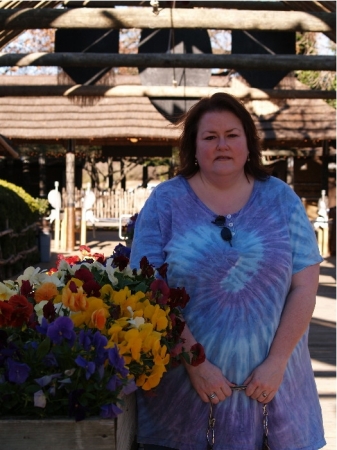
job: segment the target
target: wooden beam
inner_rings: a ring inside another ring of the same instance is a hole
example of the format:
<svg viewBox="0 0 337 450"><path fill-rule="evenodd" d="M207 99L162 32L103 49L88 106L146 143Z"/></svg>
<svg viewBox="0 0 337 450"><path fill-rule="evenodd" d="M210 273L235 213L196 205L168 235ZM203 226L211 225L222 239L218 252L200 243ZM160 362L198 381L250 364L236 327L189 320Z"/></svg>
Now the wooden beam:
<svg viewBox="0 0 337 450"><path fill-rule="evenodd" d="M66 97L83 96L124 97L176 98L200 98L210 96L217 92L223 92L228 93L240 98L256 100L277 99L293 99L297 98L320 99L336 99L336 91L308 90L296 90L266 89L262 90L243 86L236 88L207 87L189 86L185 87L181 86L176 87L170 86L150 86L128 85L120 85L115 87L100 85L95 86L71 85L6 85L0 87L0 97L19 97L62 96Z"/></svg>
<svg viewBox="0 0 337 450"><path fill-rule="evenodd" d="M1 146L15 159L20 159L20 157L18 153L10 146L2 136L0 136L0 146Z"/></svg>
<svg viewBox="0 0 337 450"><path fill-rule="evenodd" d="M336 63L335 56L321 55L281 55L227 54L223 55L205 54L131 54L93 53L41 53L21 54L14 54L0 53L0 66L16 66L20 67L33 66L85 67L136 67L213 68L232 68L237 70L241 69L274 70L317 70L336 71Z"/></svg>
<svg viewBox="0 0 337 450"><path fill-rule="evenodd" d="M242 0L236 1L224 1L198 0L197 1L179 2L179 8L213 8L234 9L257 10L287 10L292 9L280 1L248 1L242 2ZM112 8L116 6L126 6L133 7L131 6L143 7L145 2L128 0L120 1L106 1L108 0L101 1L97 0L87 1L82 1L77 0L73 1L64 1L63 3L65 7L89 7L94 6L97 8ZM159 4L159 9L163 9L163 5Z"/></svg>
<svg viewBox="0 0 337 450"><path fill-rule="evenodd" d="M108 8L40 9L0 9L0 29L10 30L19 29L63 28L67 29L82 28L114 29L131 28L151 29L162 28L197 28L231 30L259 30L325 32L336 31L336 13L315 12L281 11L276 12L270 11L251 11L211 9L206 8L188 9L161 9L158 15L154 14L152 8L130 8L120 9Z"/></svg>

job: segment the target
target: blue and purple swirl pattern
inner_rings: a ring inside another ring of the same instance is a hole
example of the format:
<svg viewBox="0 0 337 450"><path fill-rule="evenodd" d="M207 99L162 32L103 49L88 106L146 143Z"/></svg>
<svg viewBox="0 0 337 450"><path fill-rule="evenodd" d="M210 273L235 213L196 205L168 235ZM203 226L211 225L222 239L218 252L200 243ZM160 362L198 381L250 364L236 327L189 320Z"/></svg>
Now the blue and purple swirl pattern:
<svg viewBox="0 0 337 450"><path fill-rule="evenodd" d="M138 216L131 254L131 265L137 267L142 256L146 255L151 263L158 267L164 262L168 262L168 281L171 287L185 287L191 299L184 311L184 317L196 340L203 344L208 359L220 368L229 381L240 384L266 357L275 334L291 283L292 275L308 266L321 262L315 235L299 198L284 182L272 177L264 182L255 181L252 194L247 204L228 219L234 232L232 246L221 238L220 229L213 222L216 215L199 200L185 179L178 177L158 185ZM139 392L138 399L139 442L161 445L182 450L206 450L206 431L210 405L204 403L195 392L183 366L168 371L153 396ZM306 332L296 347L289 361L281 387L269 407L269 442L272 449L283 450L316 450L325 444L320 407L309 355ZM262 448L262 405L239 391L215 407L216 429L216 450L257 450Z"/></svg>

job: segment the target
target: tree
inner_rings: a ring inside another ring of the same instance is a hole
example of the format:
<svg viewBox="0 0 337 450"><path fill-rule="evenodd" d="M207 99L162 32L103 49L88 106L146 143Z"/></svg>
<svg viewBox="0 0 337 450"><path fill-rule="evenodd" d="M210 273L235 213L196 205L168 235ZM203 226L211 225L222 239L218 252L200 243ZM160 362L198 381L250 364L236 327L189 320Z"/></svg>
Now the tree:
<svg viewBox="0 0 337 450"><path fill-rule="evenodd" d="M315 90L336 90L336 73L328 71L296 71L295 74L299 81ZM322 35L319 33L297 33L296 38L297 38L296 49L297 54L310 55L317 55L320 51L320 41ZM336 44L329 40L328 52L336 54ZM336 100L326 100L329 105L336 108ZM327 50L324 48L324 54L326 54Z"/></svg>

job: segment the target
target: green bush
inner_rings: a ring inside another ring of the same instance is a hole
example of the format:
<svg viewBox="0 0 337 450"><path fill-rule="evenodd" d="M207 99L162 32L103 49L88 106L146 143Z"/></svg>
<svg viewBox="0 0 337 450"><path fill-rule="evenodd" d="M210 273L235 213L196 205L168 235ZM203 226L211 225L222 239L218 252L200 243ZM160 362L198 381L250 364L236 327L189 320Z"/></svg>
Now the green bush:
<svg viewBox="0 0 337 450"><path fill-rule="evenodd" d="M16 273L21 272L25 267L39 262L40 257L38 249L23 255L14 263L9 262L5 264L1 263L12 257L17 257L20 253L33 248L38 242L38 225L40 206L38 202L21 188L14 185L3 180L0 180L0 275L2 279ZM13 230L13 233L6 233L7 230Z"/></svg>

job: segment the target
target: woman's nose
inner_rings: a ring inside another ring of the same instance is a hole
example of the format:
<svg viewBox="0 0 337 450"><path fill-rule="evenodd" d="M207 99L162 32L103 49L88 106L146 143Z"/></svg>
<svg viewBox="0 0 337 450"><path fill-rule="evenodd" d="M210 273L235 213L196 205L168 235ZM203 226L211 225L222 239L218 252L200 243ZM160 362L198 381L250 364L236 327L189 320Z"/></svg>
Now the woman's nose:
<svg viewBox="0 0 337 450"><path fill-rule="evenodd" d="M228 147L228 141L226 137L219 137L218 141L218 145L216 146L220 149L223 149Z"/></svg>

